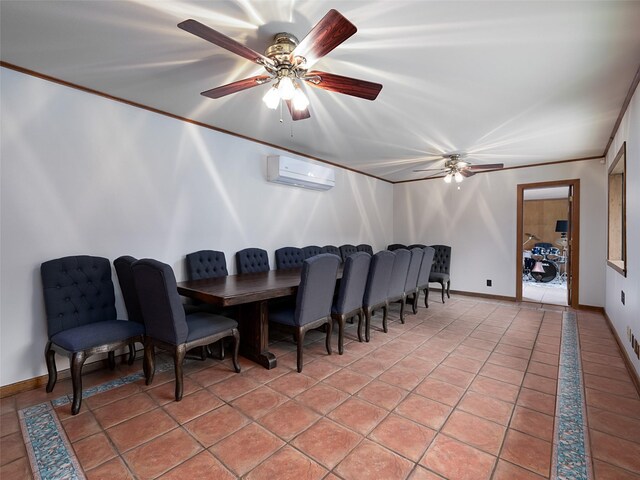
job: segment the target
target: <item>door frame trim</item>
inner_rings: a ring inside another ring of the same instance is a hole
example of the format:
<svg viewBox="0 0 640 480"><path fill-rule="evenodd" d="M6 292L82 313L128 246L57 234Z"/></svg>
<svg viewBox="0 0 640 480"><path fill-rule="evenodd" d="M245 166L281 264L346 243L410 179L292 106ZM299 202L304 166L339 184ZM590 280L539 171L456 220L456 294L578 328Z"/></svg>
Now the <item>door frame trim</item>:
<svg viewBox="0 0 640 480"><path fill-rule="evenodd" d="M516 301L522 301L522 269L523 247L522 243L523 233L523 220L524 190L531 189L568 186L572 187L573 195L572 216L570 220L570 236L571 244L569 250L569 270L566 275L571 276L571 303L570 308L579 309L579 262L580 202L580 179L569 179L562 180L522 184L517 184L517 207L516 250L517 254L516 263Z"/></svg>

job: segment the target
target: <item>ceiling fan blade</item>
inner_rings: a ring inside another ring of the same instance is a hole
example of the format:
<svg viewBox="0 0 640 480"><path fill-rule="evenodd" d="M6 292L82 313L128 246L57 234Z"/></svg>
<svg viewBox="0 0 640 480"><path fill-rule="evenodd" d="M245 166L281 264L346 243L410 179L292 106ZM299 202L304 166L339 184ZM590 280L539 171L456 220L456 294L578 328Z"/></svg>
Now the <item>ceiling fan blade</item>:
<svg viewBox="0 0 640 480"><path fill-rule="evenodd" d="M413 170L413 172L417 172L434 171L445 171L445 169L439 168L435 168L433 169L417 169Z"/></svg>
<svg viewBox="0 0 640 480"><path fill-rule="evenodd" d="M273 67L274 65L273 61L267 57L241 44L229 37L193 19L188 19L178 24L178 27L190 33L210 42L260 65L267 65Z"/></svg>
<svg viewBox="0 0 640 480"><path fill-rule="evenodd" d="M461 169L458 171L462 174L461 175L467 178L472 176L475 175L475 172L468 169L469 168L463 168L465 169Z"/></svg>
<svg viewBox="0 0 640 480"><path fill-rule="evenodd" d="M293 121L296 121L304 119L310 118L310 114L308 108L306 108L303 110L297 110L293 108L292 101L290 100L285 100L286 103L290 113Z"/></svg>
<svg viewBox="0 0 640 480"><path fill-rule="evenodd" d="M313 86L327 90L370 100L376 99L383 86L380 84L343 76L328 73L320 71L310 71L302 78Z"/></svg>
<svg viewBox="0 0 640 480"><path fill-rule="evenodd" d="M272 80L272 77L265 75L260 75L238 81L202 92L201 95L215 99L250 88L267 83Z"/></svg>
<svg viewBox="0 0 640 480"><path fill-rule="evenodd" d="M502 169L505 165L501 163L497 164L493 164L475 165L471 165L464 168L466 168L473 171L492 170Z"/></svg>
<svg viewBox="0 0 640 480"><path fill-rule="evenodd" d="M357 29L354 25L337 11L332 9L322 18L298 45L291 54L292 64L295 57L303 57L306 61L305 65L307 69L319 59L327 54L355 33Z"/></svg>
<svg viewBox="0 0 640 480"><path fill-rule="evenodd" d="M424 177L420 177L423 179L429 178L436 177L439 175L445 174L444 173L444 171L439 172L433 173Z"/></svg>

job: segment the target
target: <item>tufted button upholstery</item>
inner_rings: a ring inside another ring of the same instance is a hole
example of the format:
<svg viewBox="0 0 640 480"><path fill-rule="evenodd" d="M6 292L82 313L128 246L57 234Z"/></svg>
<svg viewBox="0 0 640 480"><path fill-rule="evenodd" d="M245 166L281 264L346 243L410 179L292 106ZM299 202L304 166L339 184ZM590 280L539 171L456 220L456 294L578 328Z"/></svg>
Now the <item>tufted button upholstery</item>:
<svg viewBox="0 0 640 480"><path fill-rule="evenodd" d="M265 250L257 248L247 248L236 253L237 273L241 274L246 273L252 273L265 272L270 270L268 255Z"/></svg>
<svg viewBox="0 0 640 480"><path fill-rule="evenodd" d="M276 262L276 266L278 270L284 269L301 268L305 259L303 250L299 248L293 247L283 247L275 251Z"/></svg>
<svg viewBox="0 0 640 480"><path fill-rule="evenodd" d="M359 252L365 252L372 256L373 256L373 250L371 246L372 245L365 244L361 244L356 247Z"/></svg>
<svg viewBox="0 0 640 480"><path fill-rule="evenodd" d="M100 321L116 320L116 314L114 288L111 277L111 268L109 260L105 258L89 256L70 256L44 262L41 266L41 273L47 316L49 338L61 331Z"/></svg>
<svg viewBox="0 0 640 480"><path fill-rule="evenodd" d="M431 272L434 273L438 273L449 274L451 257L451 247L443 245L431 245L435 249L434 256L434 261Z"/></svg>
<svg viewBox="0 0 640 480"><path fill-rule="evenodd" d="M342 262L345 262L347 257L355 253L358 251L356 246L349 244L345 244L341 246L340 245L339 251L340 249L340 255L342 259Z"/></svg>
<svg viewBox="0 0 640 480"><path fill-rule="evenodd" d="M228 274L224 252L209 250L203 250L191 253L186 256L187 266L187 273L189 280L195 280L227 276Z"/></svg>
<svg viewBox="0 0 640 480"><path fill-rule="evenodd" d="M322 251L322 247L313 245L309 246L307 246L302 248L304 256L305 259L318 255L323 252Z"/></svg>
<svg viewBox="0 0 640 480"><path fill-rule="evenodd" d="M327 245L323 247L322 246L321 253L329 253L337 256L341 259L341 256L339 248L335 246L331 245Z"/></svg>

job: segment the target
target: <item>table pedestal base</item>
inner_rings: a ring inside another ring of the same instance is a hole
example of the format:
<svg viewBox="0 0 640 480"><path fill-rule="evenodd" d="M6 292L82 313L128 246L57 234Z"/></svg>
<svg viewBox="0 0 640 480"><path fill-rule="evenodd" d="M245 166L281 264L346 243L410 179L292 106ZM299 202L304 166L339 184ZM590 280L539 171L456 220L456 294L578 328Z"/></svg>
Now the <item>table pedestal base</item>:
<svg viewBox="0 0 640 480"><path fill-rule="evenodd" d="M269 330L268 317L268 303L266 299L261 301L239 305L238 320L240 335L240 354L246 358L256 362L268 369L276 368L277 362L275 355L268 351Z"/></svg>

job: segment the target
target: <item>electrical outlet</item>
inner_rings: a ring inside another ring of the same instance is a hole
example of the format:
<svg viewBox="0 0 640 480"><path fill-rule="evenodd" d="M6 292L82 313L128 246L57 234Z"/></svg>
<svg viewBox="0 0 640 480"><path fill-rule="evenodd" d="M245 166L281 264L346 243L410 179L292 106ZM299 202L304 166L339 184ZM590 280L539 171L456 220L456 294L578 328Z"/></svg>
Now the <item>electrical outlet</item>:
<svg viewBox="0 0 640 480"><path fill-rule="evenodd" d="M631 337L632 335L631 331L631 327L629 326L627 326L627 336L630 343L631 341Z"/></svg>
<svg viewBox="0 0 640 480"><path fill-rule="evenodd" d="M624 306L625 304L625 294L623 290L621 290L621 301Z"/></svg>
<svg viewBox="0 0 640 480"><path fill-rule="evenodd" d="M488 279L486 281L486 285L489 287L493 286L492 285L492 280Z"/></svg>

